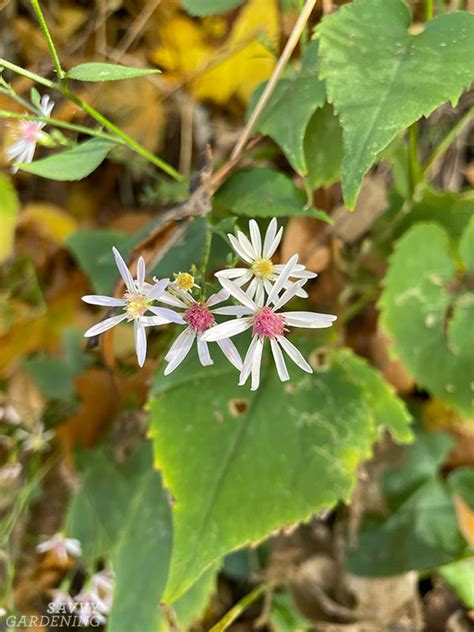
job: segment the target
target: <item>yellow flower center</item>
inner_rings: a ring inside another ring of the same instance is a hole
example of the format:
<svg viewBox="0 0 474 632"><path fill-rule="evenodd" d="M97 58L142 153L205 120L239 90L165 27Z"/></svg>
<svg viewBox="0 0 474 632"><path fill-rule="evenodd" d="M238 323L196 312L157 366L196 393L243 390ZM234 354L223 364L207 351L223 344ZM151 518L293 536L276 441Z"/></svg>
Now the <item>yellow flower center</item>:
<svg viewBox="0 0 474 632"><path fill-rule="evenodd" d="M268 259L259 259L254 262L252 266L252 270L257 277L268 279L272 279L273 266L272 261Z"/></svg>
<svg viewBox="0 0 474 632"><path fill-rule="evenodd" d="M127 316L128 320L134 320L142 316L147 312L148 308L148 303L146 298L144 295L136 293L137 294L126 293L124 298L127 302L126 308Z"/></svg>
<svg viewBox="0 0 474 632"><path fill-rule="evenodd" d="M175 282L178 288L182 290L189 290L193 288L194 284L194 278L191 274L187 273L180 272L176 276Z"/></svg>

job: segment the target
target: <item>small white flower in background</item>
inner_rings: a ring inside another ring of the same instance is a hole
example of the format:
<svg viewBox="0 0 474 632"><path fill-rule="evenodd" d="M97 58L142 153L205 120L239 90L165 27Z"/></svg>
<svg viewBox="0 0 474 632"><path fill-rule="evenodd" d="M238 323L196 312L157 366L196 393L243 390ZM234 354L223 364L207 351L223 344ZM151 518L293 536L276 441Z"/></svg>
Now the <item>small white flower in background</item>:
<svg viewBox="0 0 474 632"><path fill-rule="evenodd" d="M226 269L215 274L219 278L232 279L236 285L244 287L249 282L246 292L249 297L255 300L258 305L263 305L265 294L271 294L273 283L277 281L286 265L282 264L273 264L271 258L280 244L283 232L283 226L278 230L277 221L274 217L269 224L262 244L262 237L257 222L253 219L249 221L250 241L242 231L237 231L237 236L230 234L227 235L234 250L242 260L249 264L250 268L238 268ZM285 283L284 288L290 288L293 279L306 281L317 276L315 273L308 271L303 264L295 264ZM307 293L300 283L296 295L302 297L308 297Z"/></svg>
<svg viewBox="0 0 474 632"><path fill-rule="evenodd" d="M142 256L138 261L137 268L137 279L134 280L125 262L116 248L113 248L116 264L126 287L126 291L122 298L117 298L99 295L87 295L82 297L83 301L90 304L108 307L123 307L123 313L106 319L95 325L85 332L84 337L91 337L101 334L116 325L126 320L134 323L135 346L139 366L143 366L146 357L147 343L144 325L149 322L150 316L146 316L147 312L154 314L153 325L159 325L173 322L181 324L185 321L172 310L152 305L165 291L169 283L169 279L156 280L154 284L150 284L145 281L145 262Z"/></svg>
<svg viewBox="0 0 474 632"><path fill-rule="evenodd" d="M3 617L7 615L7 610L5 608L1 607L0 608L0 617Z"/></svg>
<svg viewBox="0 0 474 632"><path fill-rule="evenodd" d="M66 538L62 533L56 533L56 534L36 546L36 552L41 554L49 552L54 553L61 563L67 563L69 555L76 558L80 557L82 550L81 545L79 540L72 538Z"/></svg>
<svg viewBox="0 0 474 632"><path fill-rule="evenodd" d="M8 158L11 162L22 163L30 163L33 159L37 142L45 136L45 133L42 131L46 124L45 122L25 120L21 120L16 126L15 133L16 140L6 151ZM40 102L41 115L45 118L49 118L55 105L48 95L43 95ZM18 172L18 167L14 166L10 169L14 173Z"/></svg>
<svg viewBox="0 0 474 632"><path fill-rule="evenodd" d="M22 429L16 430L16 435L22 443L22 449L25 451L37 452L38 453L49 449L49 443L55 434L53 430L45 430L44 425L40 422L38 422L32 431L27 431Z"/></svg>
<svg viewBox="0 0 474 632"><path fill-rule="evenodd" d="M92 624L94 627L106 623L106 617L103 615L108 613L102 611L102 604L98 601L97 596L92 590L85 590L74 597L75 607L74 611L77 615L81 624L81 625L88 626Z"/></svg>
<svg viewBox="0 0 474 632"><path fill-rule="evenodd" d="M282 351L286 353L297 366L309 373L313 373L312 369L300 352L285 336L288 327L319 328L331 327L337 316L310 312L278 312L282 307L296 295L305 280L293 284L280 295L280 292L284 289L297 261L297 255L294 255L283 268L267 299L265 306L260 306L236 284L225 278L220 278L220 282L227 291L242 304L244 316L215 326L202 335L202 341L218 341L222 338L227 339L248 329L252 328L253 337L245 358L240 376L239 385L244 385L251 374L251 390L256 390L259 386L261 361L265 338L269 339L278 374L281 381L287 381L289 377Z"/></svg>
<svg viewBox="0 0 474 632"><path fill-rule="evenodd" d="M238 306L230 306L210 309L227 300L229 296L228 292L224 290L212 295L205 301L196 301L189 293L179 289L176 285L172 284L170 288L171 292L166 292L159 300L174 307L184 310L181 315L183 323L187 326L176 339L165 357L167 364L163 375L168 375L173 371L183 362L196 339L199 359L203 366L208 366L213 364L207 343L202 340L203 334L215 325L215 314L222 314L236 316L242 314L242 308ZM217 342L220 348L226 357L239 371L242 366L242 360L233 342L223 336Z"/></svg>
<svg viewBox="0 0 474 632"><path fill-rule="evenodd" d="M54 589L50 591L52 598L48 606L48 611L53 612L62 612L66 611L72 613L76 606L73 599L70 594L62 590L58 589Z"/></svg>
<svg viewBox="0 0 474 632"><path fill-rule="evenodd" d="M111 570L106 569L94 574L91 579L91 591L96 596L102 612L107 613L109 612L112 605L115 580L115 573Z"/></svg>

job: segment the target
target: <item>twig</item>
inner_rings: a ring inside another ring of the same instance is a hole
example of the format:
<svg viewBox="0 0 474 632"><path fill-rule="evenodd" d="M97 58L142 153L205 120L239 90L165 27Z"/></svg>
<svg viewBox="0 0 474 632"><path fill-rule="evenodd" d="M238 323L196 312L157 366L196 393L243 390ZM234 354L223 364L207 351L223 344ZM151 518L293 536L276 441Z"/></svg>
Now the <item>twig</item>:
<svg viewBox="0 0 474 632"><path fill-rule="evenodd" d="M228 628L244 611L245 609L255 601L267 590L266 584L262 584L239 601L216 625L211 628L210 632L222 632Z"/></svg>
<svg viewBox="0 0 474 632"><path fill-rule="evenodd" d="M127 31L115 50L112 58L116 62L120 61L122 57L141 33L146 26L147 23L161 2L161 0L150 0L143 8Z"/></svg>
<svg viewBox="0 0 474 632"><path fill-rule="evenodd" d="M238 157L243 150L254 128L258 118L267 104L285 67L293 52L298 42L312 11L316 4L317 0L307 0L298 19L292 31L285 47L273 72L271 77L258 101L248 122L240 135L231 155L231 159Z"/></svg>

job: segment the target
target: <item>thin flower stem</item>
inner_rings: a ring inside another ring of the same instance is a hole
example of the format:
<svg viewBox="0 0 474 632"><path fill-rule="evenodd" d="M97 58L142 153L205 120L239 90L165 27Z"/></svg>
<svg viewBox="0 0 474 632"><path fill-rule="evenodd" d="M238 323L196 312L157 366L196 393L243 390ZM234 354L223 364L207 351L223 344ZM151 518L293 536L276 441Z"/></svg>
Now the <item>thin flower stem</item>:
<svg viewBox="0 0 474 632"><path fill-rule="evenodd" d="M228 628L244 611L249 606L261 596L268 588L264 583L255 589L239 601L216 625L211 628L210 632L222 632Z"/></svg>
<svg viewBox="0 0 474 632"><path fill-rule="evenodd" d="M466 126L469 125L474 118L474 107L469 109L453 127L443 139L424 163L421 168L421 173L425 174L432 165L451 145Z"/></svg>
<svg viewBox="0 0 474 632"><path fill-rule="evenodd" d="M47 88L55 90L60 91L60 87L53 82L25 69L2 58L0 58L0 68L5 68L13 72Z"/></svg>
<svg viewBox="0 0 474 632"><path fill-rule="evenodd" d="M425 12L424 10L425 16L425 21L430 21L433 17L433 0L425 0L425 5L424 3Z"/></svg>
<svg viewBox="0 0 474 632"><path fill-rule="evenodd" d="M248 122L240 135L238 140L231 154L231 159L238 157L242 152L252 132L259 117L270 99L279 79L297 44L309 18L316 4L317 0L306 0L305 4L295 25L270 79L258 101Z"/></svg>
<svg viewBox="0 0 474 632"><path fill-rule="evenodd" d="M107 133L97 130L93 130L89 128L52 118L48 118L32 115L21 114L0 110L0 119L4 119L25 120L41 122L60 128L69 130L112 141L125 145L124 142Z"/></svg>
<svg viewBox="0 0 474 632"><path fill-rule="evenodd" d="M201 294L201 298L204 299L205 287L205 280L206 272L211 250L213 234L212 226L207 219L206 238L204 248L203 256L200 268L200 274Z"/></svg>
<svg viewBox="0 0 474 632"><path fill-rule="evenodd" d="M3 67L15 73L52 90L58 92L74 103L98 122L110 131L131 149L178 181L182 181L184 177L170 165L150 152L129 136L96 110L71 92L67 86L55 83L12 63L0 58L0 68Z"/></svg>
<svg viewBox="0 0 474 632"><path fill-rule="evenodd" d="M64 80L65 74L63 70L52 38L41 8L38 0L31 0L32 7L39 21L40 27L47 42L51 57L54 63L57 75L60 81Z"/></svg>

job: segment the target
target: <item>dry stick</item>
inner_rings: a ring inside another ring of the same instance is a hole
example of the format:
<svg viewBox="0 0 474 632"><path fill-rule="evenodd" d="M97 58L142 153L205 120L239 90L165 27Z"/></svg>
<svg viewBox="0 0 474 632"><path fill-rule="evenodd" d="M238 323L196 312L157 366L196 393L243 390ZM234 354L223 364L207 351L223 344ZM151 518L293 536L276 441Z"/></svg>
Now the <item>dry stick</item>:
<svg viewBox="0 0 474 632"><path fill-rule="evenodd" d="M306 0L306 2L289 38L270 79L257 103L257 104L247 124L240 135L231 155L231 159L235 158L240 155L248 140L252 132L258 118L267 104L285 67L298 43L304 28L316 4L317 0Z"/></svg>
<svg viewBox="0 0 474 632"><path fill-rule="evenodd" d="M150 0L143 8L134 21L118 45L114 52L114 61L118 62L127 51L146 26L147 23L162 0Z"/></svg>

